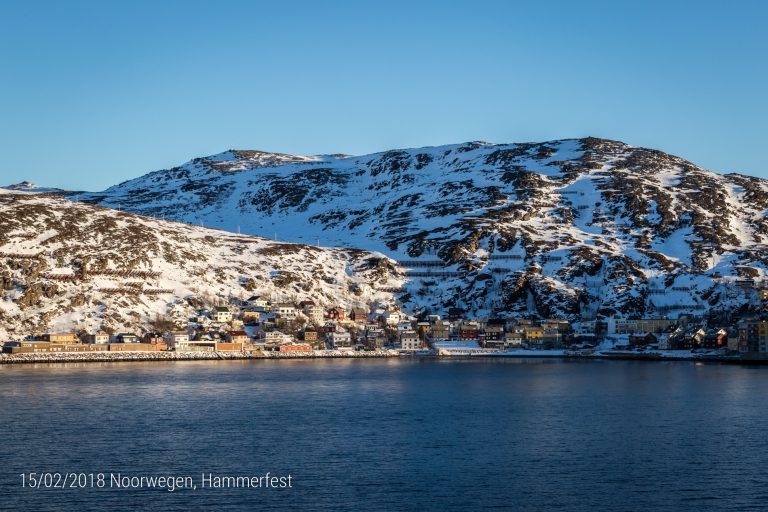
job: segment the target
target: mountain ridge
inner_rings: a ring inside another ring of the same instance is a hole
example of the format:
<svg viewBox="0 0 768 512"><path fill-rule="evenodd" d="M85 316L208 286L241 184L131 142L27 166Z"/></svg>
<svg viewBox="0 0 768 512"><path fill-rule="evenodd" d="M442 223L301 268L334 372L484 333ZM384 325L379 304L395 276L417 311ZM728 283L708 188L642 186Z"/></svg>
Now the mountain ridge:
<svg viewBox="0 0 768 512"><path fill-rule="evenodd" d="M755 296L730 298L730 281L741 278L764 279L766 270L768 190L767 181L735 173L721 175L707 171L680 157L607 139L590 137L533 143L498 144L479 141L443 146L392 150L361 156L300 156L234 149L120 183L102 192L70 195L74 199L142 214L300 243L376 250L411 266L400 300L413 312L442 312L455 307L480 315L530 314L562 317L698 313L720 307L747 308L756 306Z"/></svg>

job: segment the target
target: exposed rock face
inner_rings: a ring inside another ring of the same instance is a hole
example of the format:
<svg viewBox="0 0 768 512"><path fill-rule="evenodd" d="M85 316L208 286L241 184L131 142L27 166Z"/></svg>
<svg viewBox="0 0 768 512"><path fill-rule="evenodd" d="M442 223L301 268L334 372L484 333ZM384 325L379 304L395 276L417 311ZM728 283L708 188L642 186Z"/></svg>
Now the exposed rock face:
<svg viewBox="0 0 768 512"><path fill-rule="evenodd" d="M34 306L39 304L43 298L53 298L56 294L58 290L58 286L54 284L35 282L25 287L23 294L17 303L23 306Z"/></svg>
<svg viewBox="0 0 768 512"><path fill-rule="evenodd" d="M4 290L9 290L14 289L15 286L14 281L9 272L4 272L0 277L0 287Z"/></svg>

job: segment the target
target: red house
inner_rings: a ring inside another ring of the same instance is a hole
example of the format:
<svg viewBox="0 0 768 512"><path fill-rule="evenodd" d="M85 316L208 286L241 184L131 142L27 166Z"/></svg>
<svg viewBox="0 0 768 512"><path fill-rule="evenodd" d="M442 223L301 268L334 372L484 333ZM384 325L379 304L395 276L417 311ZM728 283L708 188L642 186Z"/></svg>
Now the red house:
<svg viewBox="0 0 768 512"><path fill-rule="evenodd" d="M459 326L458 332L460 340L478 340L479 330L477 325L467 324L463 324Z"/></svg>
<svg viewBox="0 0 768 512"><path fill-rule="evenodd" d="M149 344L161 344L165 343L162 333L146 333L143 337L142 342Z"/></svg>

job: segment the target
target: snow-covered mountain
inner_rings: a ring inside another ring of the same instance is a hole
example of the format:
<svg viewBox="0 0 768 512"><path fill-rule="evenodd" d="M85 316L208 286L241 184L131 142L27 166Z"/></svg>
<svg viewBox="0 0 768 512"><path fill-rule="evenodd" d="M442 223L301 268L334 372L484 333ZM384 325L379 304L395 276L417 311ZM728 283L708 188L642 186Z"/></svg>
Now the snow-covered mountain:
<svg viewBox="0 0 768 512"><path fill-rule="evenodd" d="M278 242L180 223L154 219L52 196L0 190L0 339L17 338L49 330L62 331L150 328L157 318L168 317L182 326L197 308L227 303L259 294L275 301L299 301L309 299L320 305L349 307L363 305L372 308L395 305L391 289L401 286L404 278L391 261L379 254L343 249L330 249Z"/></svg>
<svg viewBox="0 0 768 512"><path fill-rule="evenodd" d="M232 150L125 182L101 192L75 195L71 198L151 216L298 243L329 245L379 251L402 262L411 271L400 298L410 310L443 312L451 306L479 314L520 313L566 316L622 313L646 315L700 313L710 308L746 307L755 302L756 293L739 291L733 284L738 277L764 278L766 269L768 186L764 180L736 174L720 175L702 169L679 157L610 140L586 138L536 143L512 144L473 143L392 151L357 157L338 155L306 157Z"/></svg>

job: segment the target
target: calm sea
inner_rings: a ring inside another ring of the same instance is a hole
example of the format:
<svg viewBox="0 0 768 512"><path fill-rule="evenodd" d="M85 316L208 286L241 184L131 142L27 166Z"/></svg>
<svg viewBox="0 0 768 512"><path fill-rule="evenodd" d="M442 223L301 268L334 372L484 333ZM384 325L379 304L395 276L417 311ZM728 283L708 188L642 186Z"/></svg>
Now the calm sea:
<svg viewBox="0 0 768 512"><path fill-rule="evenodd" d="M625 510L768 510L768 368L679 362L655 362L528 360L409 360L246 361L0 366L0 510L450 510L465 511L491 509L588 511ZM170 491L147 488L96 488L23 488L21 474L49 472L135 476L190 475L199 488ZM291 488L200 489L202 475L261 476L292 476Z"/></svg>

